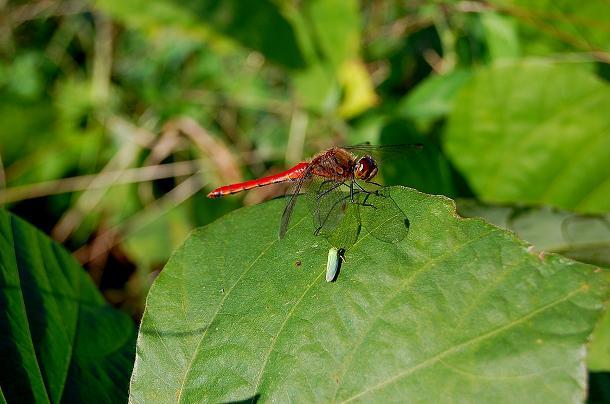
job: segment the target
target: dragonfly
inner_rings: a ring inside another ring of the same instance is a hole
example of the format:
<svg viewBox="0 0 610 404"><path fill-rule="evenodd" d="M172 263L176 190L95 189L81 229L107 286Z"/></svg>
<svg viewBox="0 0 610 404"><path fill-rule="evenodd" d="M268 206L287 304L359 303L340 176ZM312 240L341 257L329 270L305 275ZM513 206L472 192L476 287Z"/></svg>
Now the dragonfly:
<svg viewBox="0 0 610 404"><path fill-rule="evenodd" d="M315 214L318 225L316 235L329 220L332 212L345 211L345 207L341 204L348 201L366 206L374 206L367 202L367 197L375 192L367 189L363 184L370 184L380 187L382 186L374 181L379 171L380 158L389 154L399 155L410 150L418 150L422 149L422 144L385 145L379 146L365 144L356 146L340 147L333 147L316 154L309 162L300 162L291 168L279 173L251 180L219 187L211 191L207 196L211 198L218 198L259 187L282 183L292 183L292 188L282 215L279 234L280 238L284 237L287 231L290 220L299 196L305 193L315 194L316 205ZM348 195L337 194L336 190L345 185L349 190ZM321 213L321 206L331 206ZM357 197L365 194L364 198ZM337 206L344 207L336 210ZM323 204L323 200L329 200Z"/></svg>

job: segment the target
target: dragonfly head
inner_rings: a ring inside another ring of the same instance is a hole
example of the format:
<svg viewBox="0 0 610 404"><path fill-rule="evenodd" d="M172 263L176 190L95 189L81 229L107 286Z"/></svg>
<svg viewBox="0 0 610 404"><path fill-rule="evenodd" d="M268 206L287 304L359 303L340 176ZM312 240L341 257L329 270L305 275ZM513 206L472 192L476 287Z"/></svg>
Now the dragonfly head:
<svg viewBox="0 0 610 404"><path fill-rule="evenodd" d="M354 177L364 181L368 181L375 177L378 171L377 165L375 161L371 156L366 155L358 159L354 167Z"/></svg>

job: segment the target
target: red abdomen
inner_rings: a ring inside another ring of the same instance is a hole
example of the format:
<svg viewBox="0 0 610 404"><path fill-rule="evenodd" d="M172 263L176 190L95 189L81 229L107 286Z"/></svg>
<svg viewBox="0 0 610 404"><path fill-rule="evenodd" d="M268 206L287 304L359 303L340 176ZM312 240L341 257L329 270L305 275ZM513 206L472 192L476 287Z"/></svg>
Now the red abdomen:
<svg viewBox="0 0 610 404"><path fill-rule="evenodd" d="M215 189L207 195L210 198L216 198L259 187L277 183L293 181L300 179L304 176L310 163L302 162L287 170L280 173L256 179L234 184L223 186Z"/></svg>

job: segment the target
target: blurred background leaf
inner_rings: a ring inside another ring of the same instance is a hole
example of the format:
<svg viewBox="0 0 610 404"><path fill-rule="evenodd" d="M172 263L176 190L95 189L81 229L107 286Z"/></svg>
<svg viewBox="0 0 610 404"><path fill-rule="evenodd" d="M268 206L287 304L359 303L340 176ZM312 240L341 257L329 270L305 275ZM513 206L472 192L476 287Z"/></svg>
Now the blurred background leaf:
<svg viewBox="0 0 610 404"><path fill-rule="evenodd" d="M607 152L610 148L610 116L606 112L610 107L610 86L580 66L531 62L497 65L479 70L471 82L460 92L450 118L444 144L449 156L483 200L497 202L542 203L586 213L598 213L610 210L610 162L607 158Z"/></svg>
<svg viewBox="0 0 610 404"><path fill-rule="evenodd" d="M457 203L459 214L465 217L481 217L498 226L512 231L522 239L532 243L538 253L548 252L561 254L573 259L610 269L610 214L588 215L582 215L546 207L495 206L482 204L474 200L460 199Z"/></svg>
<svg viewBox="0 0 610 404"><path fill-rule="evenodd" d="M610 51L610 30L608 30L608 22L610 18L610 10L605 0L593 0L581 3L568 0L555 1L551 3L543 0L493 0L489 2L498 10L514 16L520 21L523 27L521 28L527 35L531 35L531 28L536 30L536 36L542 34L542 40L550 42L563 42L565 46L553 45L554 51L563 50L568 46L583 51L599 52L605 62L610 61L604 53Z"/></svg>

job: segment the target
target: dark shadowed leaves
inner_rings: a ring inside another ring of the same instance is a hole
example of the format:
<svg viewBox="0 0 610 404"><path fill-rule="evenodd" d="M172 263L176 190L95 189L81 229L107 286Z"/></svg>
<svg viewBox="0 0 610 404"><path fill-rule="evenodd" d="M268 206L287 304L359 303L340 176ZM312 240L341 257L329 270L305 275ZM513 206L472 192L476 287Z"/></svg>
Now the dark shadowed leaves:
<svg viewBox="0 0 610 404"><path fill-rule="evenodd" d="M135 338L135 329L130 318L109 306L88 276L68 252L27 223L0 209L0 354L2 361L0 368L0 385L3 396L9 402L124 402L127 396L127 380L133 366Z"/></svg>

